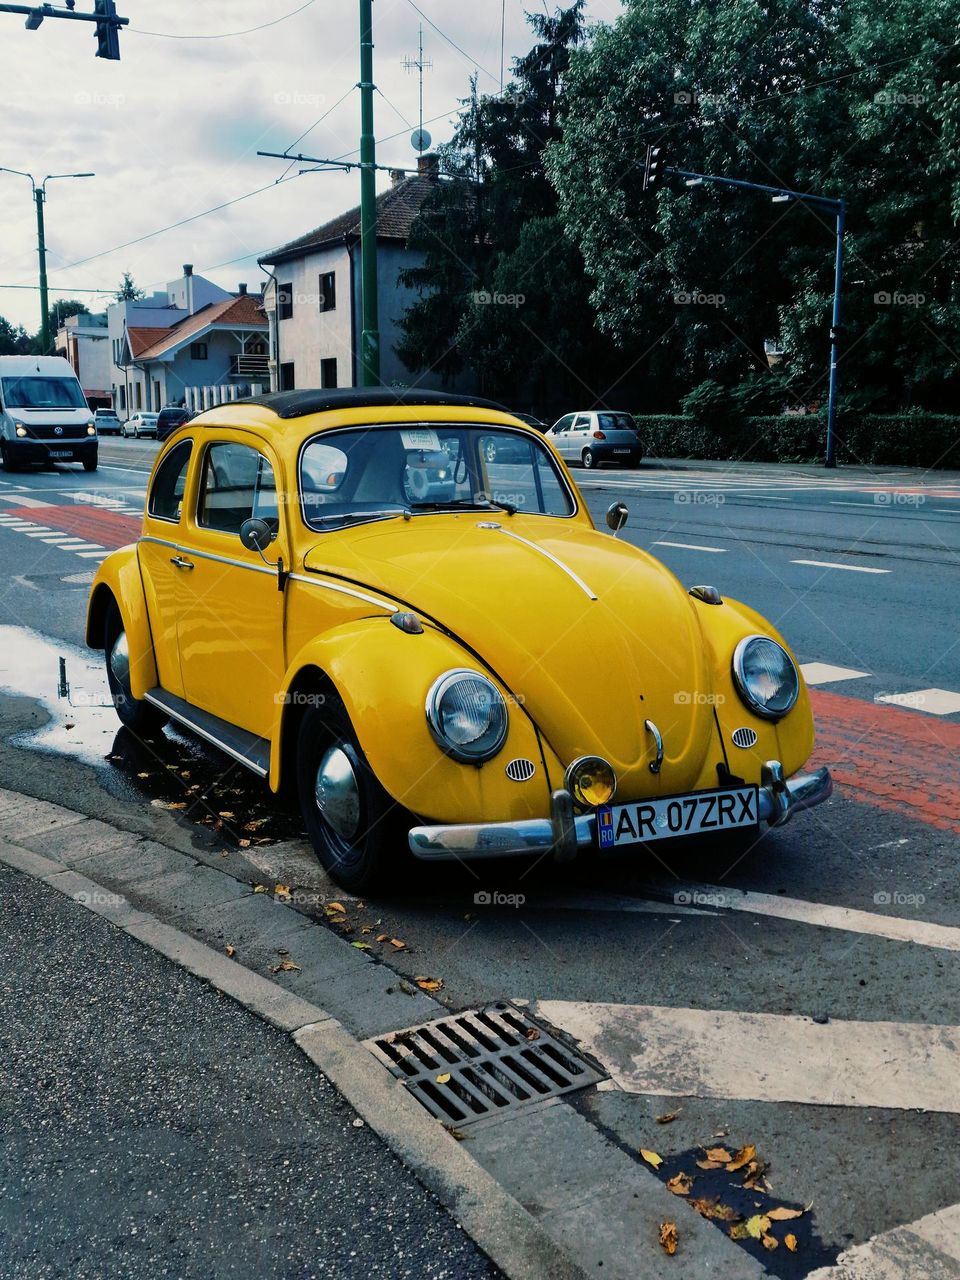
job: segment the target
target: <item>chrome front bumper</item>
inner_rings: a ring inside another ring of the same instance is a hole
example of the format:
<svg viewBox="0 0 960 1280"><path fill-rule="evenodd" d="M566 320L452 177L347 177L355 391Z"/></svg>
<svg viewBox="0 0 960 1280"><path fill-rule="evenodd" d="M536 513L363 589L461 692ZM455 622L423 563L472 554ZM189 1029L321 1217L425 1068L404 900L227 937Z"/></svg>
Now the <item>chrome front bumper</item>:
<svg viewBox="0 0 960 1280"><path fill-rule="evenodd" d="M596 836L596 816L592 813L575 815L571 793L560 788L552 793L550 818L524 820L513 823L485 823L415 826L409 833L409 847L417 858L432 861L538 855L552 852L558 861L570 860L581 850L599 851ZM769 761L763 766L759 798L759 818L772 826L782 825L797 811L813 807L827 800L833 792L833 782L828 769L824 767L811 774L798 774L787 781L779 761Z"/></svg>

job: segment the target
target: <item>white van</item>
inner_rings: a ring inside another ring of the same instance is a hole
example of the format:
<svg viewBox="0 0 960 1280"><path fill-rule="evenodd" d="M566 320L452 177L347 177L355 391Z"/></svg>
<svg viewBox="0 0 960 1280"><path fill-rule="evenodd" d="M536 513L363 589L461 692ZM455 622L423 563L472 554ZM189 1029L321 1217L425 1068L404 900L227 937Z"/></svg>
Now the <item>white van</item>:
<svg viewBox="0 0 960 1280"><path fill-rule="evenodd" d="M98 439L93 412L89 408L73 368L65 358L44 356L0 356L0 462L5 470L13 471L27 464L74 461L82 463L86 471L97 469Z"/></svg>

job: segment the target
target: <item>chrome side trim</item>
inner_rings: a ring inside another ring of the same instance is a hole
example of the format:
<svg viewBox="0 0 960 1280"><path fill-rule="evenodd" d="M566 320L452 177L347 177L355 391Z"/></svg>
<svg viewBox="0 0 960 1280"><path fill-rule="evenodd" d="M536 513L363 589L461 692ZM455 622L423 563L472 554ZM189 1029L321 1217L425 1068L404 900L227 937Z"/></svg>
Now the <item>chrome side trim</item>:
<svg viewBox="0 0 960 1280"><path fill-rule="evenodd" d="M592 600L598 600L597 596L587 584L567 565L557 557L536 543L501 526L500 531L505 535L523 544L549 560L566 574Z"/></svg>
<svg viewBox="0 0 960 1280"><path fill-rule="evenodd" d="M397 611L398 607L396 603L391 603L351 587L313 576L291 572L287 577L291 580L326 589L350 596L393 613Z"/></svg>
<svg viewBox="0 0 960 1280"><path fill-rule="evenodd" d="M224 752L262 778L268 777L269 770L259 765L202 727L184 713L171 707L169 704L154 697L147 691L144 698L172 718L183 724L203 739Z"/></svg>
<svg viewBox="0 0 960 1280"><path fill-rule="evenodd" d="M195 547L185 545L184 541L175 542L148 535L142 535L139 541L169 547L195 557L222 564L276 577L276 569L260 564L252 564L238 559L196 549Z"/></svg>

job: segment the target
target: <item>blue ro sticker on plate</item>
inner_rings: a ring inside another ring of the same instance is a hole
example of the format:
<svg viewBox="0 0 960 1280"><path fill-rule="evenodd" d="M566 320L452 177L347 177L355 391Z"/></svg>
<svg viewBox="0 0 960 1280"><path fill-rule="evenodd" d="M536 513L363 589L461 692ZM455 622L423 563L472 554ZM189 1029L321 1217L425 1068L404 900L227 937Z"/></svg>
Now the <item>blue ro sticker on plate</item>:
<svg viewBox="0 0 960 1280"><path fill-rule="evenodd" d="M610 806L602 806L597 811L597 828L600 849L615 847L615 832L613 822L613 812Z"/></svg>

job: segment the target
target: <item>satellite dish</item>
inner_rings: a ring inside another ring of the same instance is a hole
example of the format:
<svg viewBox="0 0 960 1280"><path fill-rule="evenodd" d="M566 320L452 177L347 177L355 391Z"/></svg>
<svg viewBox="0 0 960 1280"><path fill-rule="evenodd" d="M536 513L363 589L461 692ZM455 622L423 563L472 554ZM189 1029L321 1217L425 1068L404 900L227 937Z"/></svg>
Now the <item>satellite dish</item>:
<svg viewBox="0 0 960 1280"><path fill-rule="evenodd" d="M430 133L424 129L416 129L411 136L411 144L414 150L420 153L427 151L431 145L432 141Z"/></svg>

